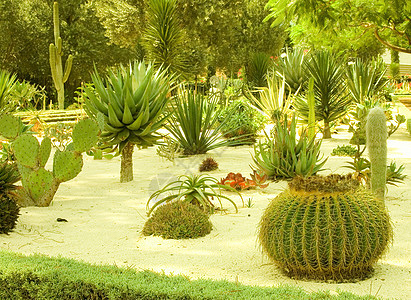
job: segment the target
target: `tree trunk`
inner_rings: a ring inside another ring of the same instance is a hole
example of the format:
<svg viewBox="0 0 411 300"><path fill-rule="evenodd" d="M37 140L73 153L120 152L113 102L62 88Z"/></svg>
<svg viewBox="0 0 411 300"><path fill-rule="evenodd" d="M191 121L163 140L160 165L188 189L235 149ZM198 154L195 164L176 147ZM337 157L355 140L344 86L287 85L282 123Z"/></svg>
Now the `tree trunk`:
<svg viewBox="0 0 411 300"><path fill-rule="evenodd" d="M123 149L121 155L121 163L120 178L120 183L129 182L133 180L133 168L132 157L134 148L134 144L132 143L127 143L127 144Z"/></svg>
<svg viewBox="0 0 411 300"><path fill-rule="evenodd" d="M326 139L331 138L331 133L330 129L329 122L325 122L324 120L324 127L323 138Z"/></svg>

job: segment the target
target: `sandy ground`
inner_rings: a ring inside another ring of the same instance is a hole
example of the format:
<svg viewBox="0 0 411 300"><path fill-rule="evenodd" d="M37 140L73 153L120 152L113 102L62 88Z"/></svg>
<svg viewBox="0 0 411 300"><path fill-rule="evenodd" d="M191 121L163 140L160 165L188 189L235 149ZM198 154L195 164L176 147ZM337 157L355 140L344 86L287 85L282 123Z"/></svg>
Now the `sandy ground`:
<svg viewBox="0 0 411 300"><path fill-rule="evenodd" d="M190 240L167 240L157 237L144 237L140 233L146 220L146 203L149 195L167 182L183 174L198 173L198 165L205 156L175 159L174 164L157 156L154 148L134 151L134 182L119 184L120 159L96 161L86 155L83 170L78 177L61 185L50 207L44 208L33 207L23 208L16 229L8 235L0 235L0 248L27 254L38 253L54 256L61 256L98 264L110 264L142 270L146 269L173 274L183 274L193 279L198 278L225 279L249 285L272 286L287 284L301 287L308 291L329 290L335 292L348 291L361 295L369 294L398 299L411 299L411 200L411 138L403 125L388 141L389 158L395 159L398 164L405 164L405 172L409 177L398 187L390 186L386 203L391 215L394 226L394 243L384 258L377 263L373 277L362 282L341 284L298 281L286 277L261 253L256 240L257 226L263 211L271 200L286 187L286 182L272 183L264 190L244 191L243 196L246 202L251 198L252 208L243 207L240 198L233 196L240 209L237 215L229 202L222 203L229 210L223 214L218 213L212 216L213 230L207 237ZM229 172L240 172L249 177L252 147L246 146L218 149L209 153L219 164L219 169L208 174L221 179ZM332 139L323 141L322 151L326 157L337 145L348 144L351 135L342 128L338 128L338 134L334 134ZM344 167L349 158L330 156L322 173L346 173L350 171ZM57 217L67 219L66 223L56 222Z"/></svg>

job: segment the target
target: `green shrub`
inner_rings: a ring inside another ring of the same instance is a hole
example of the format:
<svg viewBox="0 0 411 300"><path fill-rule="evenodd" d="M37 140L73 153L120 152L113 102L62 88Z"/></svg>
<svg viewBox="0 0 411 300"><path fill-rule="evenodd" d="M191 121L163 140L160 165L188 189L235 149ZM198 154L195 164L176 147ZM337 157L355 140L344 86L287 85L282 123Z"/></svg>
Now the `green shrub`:
<svg viewBox="0 0 411 300"><path fill-rule="evenodd" d="M406 124L407 130L410 134L411 136L411 119L407 119L407 124L406 122L407 126Z"/></svg>
<svg viewBox="0 0 411 300"><path fill-rule="evenodd" d="M315 176L306 179L297 178L290 182L289 188L277 196L269 205L262 217L259 227L259 240L265 253L283 270L291 277L326 280L351 281L368 277L373 269L373 265L383 254L392 238L392 230L389 215L382 202L373 196L371 192L361 187L357 181L350 176L330 175L326 177Z"/></svg>
<svg viewBox="0 0 411 300"><path fill-rule="evenodd" d="M210 233L212 228L212 225L209 219L209 215L198 207L190 203L180 201L176 201L161 206L156 209L151 217L146 222L142 231L143 235L149 235L160 236L166 239L179 239L196 238L204 236Z"/></svg>
<svg viewBox="0 0 411 300"><path fill-rule="evenodd" d="M227 107L222 111L220 119L223 121L221 131L226 138L230 138L241 137L242 139L239 144L247 144L255 142L258 131L262 129L264 124L265 118L257 111L249 105L245 99L240 99L233 102ZM247 138L243 138L245 134Z"/></svg>
<svg viewBox="0 0 411 300"><path fill-rule="evenodd" d="M316 174L326 162L326 159L321 161L320 154L320 148L321 142L314 139L308 139L304 131L298 140L296 136L296 119L294 115L289 125L288 119L286 115L283 123L277 122L274 128L273 135L271 138L267 136L267 141L258 143L254 148L254 153L253 160L256 168L273 180L292 178L297 175L308 176Z"/></svg>
<svg viewBox="0 0 411 300"><path fill-rule="evenodd" d="M355 156L357 152L357 148L353 146L349 145L341 145L343 146L338 146L332 150L331 155L334 156Z"/></svg>

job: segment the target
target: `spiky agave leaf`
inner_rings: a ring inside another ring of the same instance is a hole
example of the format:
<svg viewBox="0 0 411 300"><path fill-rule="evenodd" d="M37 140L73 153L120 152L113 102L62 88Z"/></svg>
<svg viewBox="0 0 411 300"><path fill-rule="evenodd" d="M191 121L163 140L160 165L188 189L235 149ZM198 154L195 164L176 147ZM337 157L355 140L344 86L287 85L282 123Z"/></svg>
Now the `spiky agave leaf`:
<svg viewBox="0 0 411 300"><path fill-rule="evenodd" d="M6 162L1 162L0 165L0 195L2 194L6 194L10 191L14 190L16 188L15 183L20 180L20 175L18 171L16 166L13 164L9 164Z"/></svg>

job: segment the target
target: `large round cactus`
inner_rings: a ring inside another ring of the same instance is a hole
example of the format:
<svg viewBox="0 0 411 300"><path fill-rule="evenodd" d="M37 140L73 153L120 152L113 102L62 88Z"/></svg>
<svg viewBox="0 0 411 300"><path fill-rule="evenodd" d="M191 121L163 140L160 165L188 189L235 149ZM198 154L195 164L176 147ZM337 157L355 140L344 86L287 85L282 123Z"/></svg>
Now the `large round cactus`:
<svg viewBox="0 0 411 300"><path fill-rule="evenodd" d="M289 183L289 188L277 196L269 205L262 217L259 230L259 240L263 250L273 261L291 277L326 280L347 281L362 279L368 277L373 269L373 265L383 254L392 238L392 230L389 216L383 203L374 197L372 193L360 186L350 176L330 175L326 177L314 176L305 179L300 177L295 179Z"/></svg>

